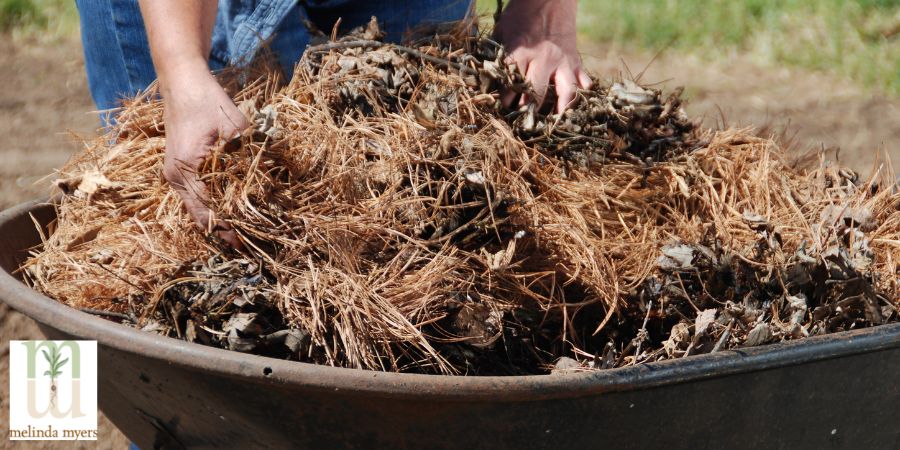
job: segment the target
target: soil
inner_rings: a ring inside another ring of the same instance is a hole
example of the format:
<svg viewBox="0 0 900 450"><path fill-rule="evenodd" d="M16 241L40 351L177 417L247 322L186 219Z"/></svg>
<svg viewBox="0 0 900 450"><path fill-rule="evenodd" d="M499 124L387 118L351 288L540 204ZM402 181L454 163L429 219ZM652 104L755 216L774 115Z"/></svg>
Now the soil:
<svg viewBox="0 0 900 450"><path fill-rule="evenodd" d="M77 146L65 130L72 130L79 133L92 133L99 123L97 117L90 112L95 108L88 93L80 43L71 39L60 42L15 42L10 37L0 37L0 143L0 210L21 202L43 196L49 192L46 183L35 184L42 178L64 163ZM33 321L0 303L0 412L0 448L29 449L125 449L129 442L101 413L98 421L99 439L94 442L11 441L7 440L9 372L8 362L9 340L41 339L42 335Z"/></svg>
<svg viewBox="0 0 900 450"><path fill-rule="evenodd" d="M840 148L839 159L857 171L868 172L880 151L886 152L895 163L900 163L900 101L864 91L848 82L825 75L784 68L762 67L740 56L714 63L679 55L664 55L649 66L643 82L665 81L667 87L684 85L689 99L688 112L693 116L704 116L709 124L721 122L723 115L729 124L771 124L785 128L801 142ZM48 189L33 184L64 162L77 145L64 132L68 129L81 133L91 133L97 124L96 116L89 113L94 107L87 92L80 46L76 38L54 42L23 42L4 37L0 41L0 166L0 209L47 194ZM12 339L35 339L41 335L31 320L0 304L0 408L4 418L7 413L8 341ZM585 49L587 66L607 77L622 72L622 60L638 73L652 58L651 54L633 53L624 54L614 49L588 45ZM125 448L127 441L101 414L100 438L95 445L84 443L82 448ZM3 438L0 445L15 448L72 448L72 445L45 443L12 443Z"/></svg>

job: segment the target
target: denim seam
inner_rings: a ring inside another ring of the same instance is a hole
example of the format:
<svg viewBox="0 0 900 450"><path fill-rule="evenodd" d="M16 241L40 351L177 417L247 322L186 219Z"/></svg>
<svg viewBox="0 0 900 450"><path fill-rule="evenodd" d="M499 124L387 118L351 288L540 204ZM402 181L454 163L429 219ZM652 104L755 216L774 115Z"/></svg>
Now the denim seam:
<svg viewBox="0 0 900 450"><path fill-rule="evenodd" d="M234 46L234 54L231 58L232 65L245 65L250 62L258 49L260 43L271 36L297 1L296 0L284 1L274 0L274 6L272 0L263 0L245 21L238 26L234 36L236 42Z"/></svg>
<svg viewBox="0 0 900 450"><path fill-rule="evenodd" d="M252 38L261 39L262 37L259 23L263 20L265 16L271 14L271 8L268 1L262 0L256 7L250 15L240 24L235 32L235 43L232 49L234 53L231 57L231 63L234 65L243 65L249 63L248 59L253 58L249 54L252 47L247 41Z"/></svg>
<svg viewBox="0 0 900 450"><path fill-rule="evenodd" d="M226 64L230 62L230 57L227 51L223 51L217 48L211 48L210 55L215 58L226 63Z"/></svg>
<svg viewBox="0 0 900 450"><path fill-rule="evenodd" d="M119 49L117 53L121 60L123 68L125 67L129 85L129 92L135 93L145 89L145 87L135 88L135 69L133 61L129 61L125 56L125 50L123 47L123 42L121 35L122 21L115 8L110 1L109 3L110 12L115 26L113 27L117 42L116 48ZM116 95L120 95L123 93L116 93Z"/></svg>

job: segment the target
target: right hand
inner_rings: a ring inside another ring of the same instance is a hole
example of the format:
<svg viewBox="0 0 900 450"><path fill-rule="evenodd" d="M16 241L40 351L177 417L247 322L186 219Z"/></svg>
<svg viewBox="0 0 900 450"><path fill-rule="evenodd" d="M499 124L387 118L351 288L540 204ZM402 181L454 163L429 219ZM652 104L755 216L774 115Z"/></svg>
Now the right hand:
<svg viewBox="0 0 900 450"><path fill-rule="evenodd" d="M243 115L204 64L202 69L186 72L179 76L167 77L161 88L165 107L166 146L163 173L164 177L182 198L186 209L198 226L207 233L213 233L237 249L242 248L237 236L223 221L217 219L209 206L208 191L197 173L200 166L217 143L234 138L250 126L248 119Z"/></svg>
<svg viewBox="0 0 900 450"><path fill-rule="evenodd" d="M560 115L574 102L578 89L589 89L593 81L583 68L581 56L578 52L576 26L577 0L511 0L495 26L494 35L506 48L509 53L509 61L515 63L521 72L532 84L536 96L533 100L526 95L519 100L522 105L534 100L539 107L543 105L551 80L555 85L557 102L556 110ZM503 95L503 105L510 107L517 95L513 90Z"/></svg>

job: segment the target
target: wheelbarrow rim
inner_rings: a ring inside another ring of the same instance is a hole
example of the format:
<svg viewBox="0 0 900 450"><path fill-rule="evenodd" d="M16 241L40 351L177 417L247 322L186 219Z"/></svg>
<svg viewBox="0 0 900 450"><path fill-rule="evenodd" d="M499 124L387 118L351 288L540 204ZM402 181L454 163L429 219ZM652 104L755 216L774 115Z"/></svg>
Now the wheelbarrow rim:
<svg viewBox="0 0 900 450"><path fill-rule="evenodd" d="M368 395L397 398L438 399L446 401L517 401L590 396L610 392L627 391L814 362L856 354L887 350L900 347L900 323L843 332L758 347L744 348L607 370L581 371L558 374L522 376L457 376L391 373L325 366L265 357L201 345L142 331L94 316L64 305L31 289L7 271L0 272L0 300L34 320L78 339L97 341L99 345L184 367L207 371L226 377L246 378L265 383L288 384L310 390L364 393ZM23 203L0 213L0 228L9 223L28 219L33 211L54 206L50 200Z"/></svg>

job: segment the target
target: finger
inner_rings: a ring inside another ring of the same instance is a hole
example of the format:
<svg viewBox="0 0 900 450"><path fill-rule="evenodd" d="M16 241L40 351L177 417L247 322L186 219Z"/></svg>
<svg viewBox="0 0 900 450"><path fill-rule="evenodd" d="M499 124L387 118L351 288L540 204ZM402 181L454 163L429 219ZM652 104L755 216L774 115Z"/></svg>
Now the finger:
<svg viewBox="0 0 900 450"><path fill-rule="evenodd" d="M533 102L532 96L527 92L523 92L519 98L518 106L521 107ZM528 72L534 66L533 61L528 62L522 71L522 74L526 81L529 81Z"/></svg>
<svg viewBox="0 0 900 450"><path fill-rule="evenodd" d="M245 115L241 114L233 115L229 115L227 111L223 110L221 111L226 121L220 121L219 138L226 141L230 141L239 138L243 133L251 127L251 123Z"/></svg>
<svg viewBox="0 0 900 450"><path fill-rule="evenodd" d="M572 71L565 69L559 69L556 73L554 77L557 96L557 102L556 109L559 114L562 114L574 101L577 88L575 75Z"/></svg>
<svg viewBox="0 0 900 450"><path fill-rule="evenodd" d="M531 82L534 93L537 106L542 106L546 97L549 82L553 73L549 65L533 62L529 65L529 69L526 75L526 79Z"/></svg>
<svg viewBox="0 0 900 450"><path fill-rule="evenodd" d="M518 95L518 93L511 89L506 88L502 95L502 103L504 107L510 107L513 103Z"/></svg>
<svg viewBox="0 0 900 450"><path fill-rule="evenodd" d="M506 57L506 63L509 65L515 65L516 71L517 71L524 76L526 74L531 62L531 58L522 50L516 50Z"/></svg>
<svg viewBox="0 0 900 450"><path fill-rule="evenodd" d="M180 191L187 210L201 229L206 233L215 235L237 250L241 250L243 247L237 235L231 227L223 221L216 218L215 213L209 208L208 193L207 187L199 178L195 173L186 179L186 188Z"/></svg>
<svg viewBox="0 0 900 450"><path fill-rule="evenodd" d="M181 194L187 210L198 226L207 234L215 235L237 250L241 250L243 247L235 231L225 222L216 218L214 213L208 206L208 196L205 185L198 179L188 181L189 188L177 190Z"/></svg>
<svg viewBox="0 0 900 450"><path fill-rule="evenodd" d="M217 237L221 239L229 245L234 249L238 251L243 251L244 247L238 237L237 233L233 229L228 228L228 229L219 230L214 233Z"/></svg>
<svg viewBox="0 0 900 450"><path fill-rule="evenodd" d="M533 102L532 96L528 94L523 93L520 98L518 105L519 107L524 106L529 104L529 103Z"/></svg>
<svg viewBox="0 0 900 450"><path fill-rule="evenodd" d="M515 64L518 71L524 74L529 64L528 59L521 55L521 53L515 53L506 58L506 64ZM519 93L512 89L506 88L502 97L502 104L507 108L512 106L519 94ZM521 98L520 103L521 105Z"/></svg>
<svg viewBox="0 0 900 450"><path fill-rule="evenodd" d="M590 89L593 84L593 80L591 79L590 75L581 68L577 69L577 74L579 85L582 89Z"/></svg>
<svg viewBox="0 0 900 450"><path fill-rule="evenodd" d="M180 164L179 175L175 181L169 182L181 197L187 211L196 224L204 233L216 235L237 250L244 248L235 233L225 221L217 220L214 213L209 207L208 190L195 171Z"/></svg>
<svg viewBox="0 0 900 450"><path fill-rule="evenodd" d="M208 192L205 185L201 182L195 170L184 163L177 162L172 166L175 167L166 174L170 184L179 195L182 200L186 210L197 226L205 232L211 231L212 227L213 214L211 210L208 206Z"/></svg>

